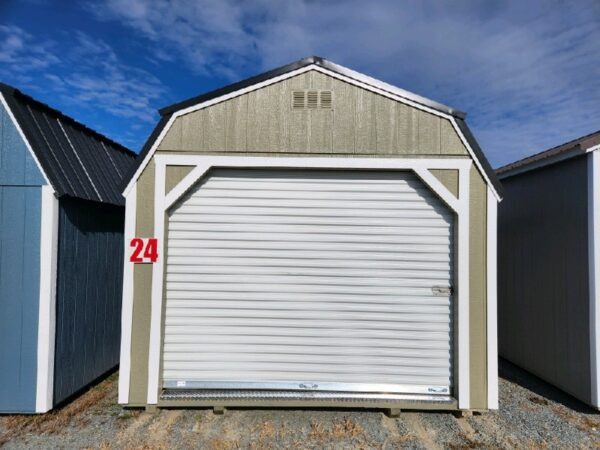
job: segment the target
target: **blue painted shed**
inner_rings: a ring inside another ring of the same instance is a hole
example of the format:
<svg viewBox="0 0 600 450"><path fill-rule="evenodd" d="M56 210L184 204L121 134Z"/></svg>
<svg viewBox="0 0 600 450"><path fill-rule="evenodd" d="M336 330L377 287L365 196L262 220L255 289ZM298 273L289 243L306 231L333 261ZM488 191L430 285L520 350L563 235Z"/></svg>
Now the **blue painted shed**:
<svg viewBox="0 0 600 450"><path fill-rule="evenodd" d="M117 365L119 358L121 299L122 295L124 202L118 187L137 156L130 150L12 87L0 84L0 413L42 413L48 411Z"/></svg>

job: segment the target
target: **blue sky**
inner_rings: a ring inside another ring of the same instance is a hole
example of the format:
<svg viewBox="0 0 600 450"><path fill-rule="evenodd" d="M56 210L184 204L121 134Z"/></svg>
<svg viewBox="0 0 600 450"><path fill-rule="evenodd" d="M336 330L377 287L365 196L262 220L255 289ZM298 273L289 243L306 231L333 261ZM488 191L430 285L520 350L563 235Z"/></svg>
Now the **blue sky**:
<svg viewBox="0 0 600 450"><path fill-rule="evenodd" d="M315 54L469 113L467 120L494 167L498 166L600 129L600 2L594 0L564 1L390 1L368 2L356 0L305 1L157 0L53 0L0 0L0 80L15 86L138 151L158 119L158 108L304 57Z"/></svg>

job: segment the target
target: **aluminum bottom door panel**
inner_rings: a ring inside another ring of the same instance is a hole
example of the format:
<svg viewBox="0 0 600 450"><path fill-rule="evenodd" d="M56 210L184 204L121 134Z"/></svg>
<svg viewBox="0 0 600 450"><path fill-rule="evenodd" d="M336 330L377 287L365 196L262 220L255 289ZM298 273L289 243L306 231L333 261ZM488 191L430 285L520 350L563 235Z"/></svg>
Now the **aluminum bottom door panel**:
<svg viewBox="0 0 600 450"><path fill-rule="evenodd" d="M448 395L452 391L453 355L452 333L453 311L451 292L454 214L411 172L270 170L219 170L214 170L170 211L168 223L168 247L162 381L165 388L256 389L280 389L403 393Z"/></svg>

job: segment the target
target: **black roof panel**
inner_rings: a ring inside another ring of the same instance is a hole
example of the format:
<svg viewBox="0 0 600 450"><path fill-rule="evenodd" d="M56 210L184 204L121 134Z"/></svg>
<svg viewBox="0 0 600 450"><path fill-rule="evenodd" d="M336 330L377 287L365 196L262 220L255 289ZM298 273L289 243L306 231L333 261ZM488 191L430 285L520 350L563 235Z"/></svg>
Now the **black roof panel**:
<svg viewBox="0 0 600 450"><path fill-rule="evenodd" d="M66 195L77 198L117 205L124 205L120 186L129 170L134 167L137 155L129 149L80 123L66 115L8 85L0 83L0 89L8 105L31 146L45 173L58 196Z"/></svg>

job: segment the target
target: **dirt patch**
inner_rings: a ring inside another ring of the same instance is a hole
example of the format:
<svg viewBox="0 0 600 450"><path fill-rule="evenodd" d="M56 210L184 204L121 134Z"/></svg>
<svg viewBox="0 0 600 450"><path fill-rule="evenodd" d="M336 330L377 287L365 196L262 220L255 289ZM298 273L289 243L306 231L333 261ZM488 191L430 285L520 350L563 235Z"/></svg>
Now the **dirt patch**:
<svg viewBox="0 0 600 450"><path fill-rule="evenodd" d="M133 449L190 448L223 450L244 449L336 449L355 448L388 450L397 448L432 449L441 448L460 449L483 448L600 448L600 414L565 397L532 376L500 364L504 378L500 379L500 410L458 420L452 413L436 412L402 412L398 418L387 417L380 411L309 409L254 409L244 408L227 410L224 415L215 415L209 409L164 409L152 414L137 410L126 410L117 405L116 375L91 388L68 405L44 416L0 416L0 438L7 450L37 448L98 448Z"/></svg>
<svg viewBox="0 0 600 450"><path fill-rule="evenodd" d="M108 397L114 394L116 387L117 374L113 374L102 382L89 388L81 395L71 402L46 414L38 415L13 415L0 417L1 424L4 430L0 435L0 446L13 439L29 434L54 434L63 433L69 427L84 427L89 421L88 414L92 409L100 410L109 406Z"/></svg>
<svg viewBox="0 0 600 450"><path fill-rule="evenodd" d="M531 402L535 404L540 405L546 406L549 404L548 400L538 396L529 396L528 399Z"/></svg>

